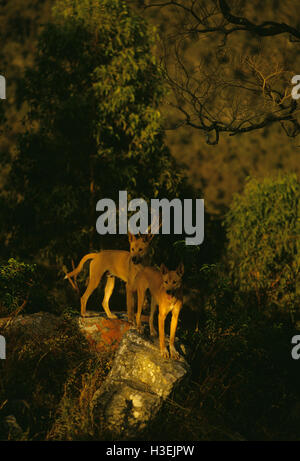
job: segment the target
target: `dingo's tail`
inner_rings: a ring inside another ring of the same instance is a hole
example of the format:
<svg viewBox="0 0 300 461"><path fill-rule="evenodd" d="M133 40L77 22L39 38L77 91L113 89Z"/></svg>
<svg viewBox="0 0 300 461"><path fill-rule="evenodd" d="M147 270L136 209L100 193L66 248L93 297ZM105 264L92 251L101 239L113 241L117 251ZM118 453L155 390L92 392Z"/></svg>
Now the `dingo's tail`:
<svg viewBox="0 0 300 461"><path fill-rule="evenodd" d="M68 279L71 277L76 277L81 271L83 267L83 266L88 260L93 259L100 253L91 253L86 255L81 259L81 260L78 266L71 272L66 274L64 278L64 279Z"/></svg>

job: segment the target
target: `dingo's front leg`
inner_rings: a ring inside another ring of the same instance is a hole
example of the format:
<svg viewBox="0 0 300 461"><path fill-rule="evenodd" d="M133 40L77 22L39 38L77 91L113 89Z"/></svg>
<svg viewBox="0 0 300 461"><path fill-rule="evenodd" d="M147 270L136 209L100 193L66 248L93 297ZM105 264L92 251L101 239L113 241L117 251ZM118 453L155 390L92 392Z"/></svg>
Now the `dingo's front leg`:
<svg viewBox="0 0 300 461"><path fill-rule="evenodd" d="M155 328L154 327L154 316L156 309L157 304L153 296L151 298L151 309L149 319L150 335L153 336L157 336L157 332Z"/></svg>
<svg viewBox="0 0 300 461"><path fill-rule="evenodd" d="M81 316L84 317L85 317L86 313L86 302L83 298L82 296L81 298Z"/></svg>
<svg viewBox="0 0 300 461"><path fill-rule="evenodd" d="M164 331L165 323L166 313L160 310L159 313L159 335L160 347L160 351L161 355L165 358L169 358L169 353L165 345L165 340Z"/></svg>
<svg viewBox="0 0 300 461"><path fill-rule="evenodd" d="M141 324L141 318L142 310L145 299L145 292L143 288L139 288L141 289L138 289L137 294L138 304L136 318L136 322L138 330L141 334L142 331Z"/></svg>
<svg viewBox="0 0 300 461"><path fill-rule="evenodd" d="M170 340L169 345L171 358L175 359L179 359L180 357L179 353L176 350L174 346L175 335L177 327L179 314L181 306L181 303L173 309L170 330Z"/></svg>

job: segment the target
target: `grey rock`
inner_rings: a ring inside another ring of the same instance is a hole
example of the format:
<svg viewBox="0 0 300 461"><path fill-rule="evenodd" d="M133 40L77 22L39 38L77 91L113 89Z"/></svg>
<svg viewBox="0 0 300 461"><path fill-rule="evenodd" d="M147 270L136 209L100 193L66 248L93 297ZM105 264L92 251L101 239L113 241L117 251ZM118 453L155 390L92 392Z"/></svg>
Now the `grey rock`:
<svg viewBox="0 0 300 461"><path fill-rule="evenodd" d="M95 422L104 421L107 430L112 438L120 440L135 437L156 416L164 401L181 381L189 371L189 366L183 358L177 361L162 358L159 351L158 342L153 343L144 338L134 330L129 330L124 336L115 357L112 368L101 388L96 391L91 402L93 418Z"/></svg>
<svg viewBox="0 0 300 461"><path fill-rule="evenodd" d="M57 329L63 324L64 320L59 317L47 312L39 312L34 314L20 315L16 317L12 318L0 318L0 333L4 332L3 333L5 337L5 331L15 332L13 333L17 334L21 334L27 336L32 337L32 335L47 335L51 334L55 335L57 333Z"/></svg>

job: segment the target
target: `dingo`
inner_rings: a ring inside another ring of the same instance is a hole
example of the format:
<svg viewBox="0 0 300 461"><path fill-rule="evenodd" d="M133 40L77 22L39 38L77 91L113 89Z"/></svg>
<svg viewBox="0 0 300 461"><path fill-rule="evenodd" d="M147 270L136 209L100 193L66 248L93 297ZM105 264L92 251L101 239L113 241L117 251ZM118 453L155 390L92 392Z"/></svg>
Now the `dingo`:
<svg viewBox="0 0 300 461"><path fill-rule="evenodd" d="M138 299L138 307L136 317L137 328L141 329L141 314L146 290L149 289L152 297L151 302L151 311L149 319L150 335L157 335L153 325L153 319L157 304L159 307L159 318L158 316L160 350L163 357L168 358L169 354L165 344L165 333L164 329L166 316L171 310L172 314L170 333L170 337L169 346L171 358L179 359L179 355L174 346L174 342L179 313L182 307L182 278L184 271L184 265L181 263L176 270L169 271L163 263L159 270L152 267L145 267L137 274L134 285L134 291L137 291Z"/></svg>
<svg viewBox="0 0 300 461"><path fill-rule="evenodd" d="M89 282L85 292L81 298L81 315L85 317L86 311L86 305L90 296L99 284L101 279L105 272L109 272L105 288L105 292L102 305L106 313L109 318L117 318L117 316L111 313L109 306L109 301L114 288L115 280L115 276L126 282L126 294L128 321L133 321L134 312L133 311L133 294L132 285L135 278L138 273L142 268L141 262L147 251L154 234L145 234L136 236L128 232L130 247L130 251L118 250L104 250L98 253L91 253L84 256L77 267L71 272L65 275L65 279L76 278L78 274L82 269L86 261L91 260L89 271Z"/></svg>

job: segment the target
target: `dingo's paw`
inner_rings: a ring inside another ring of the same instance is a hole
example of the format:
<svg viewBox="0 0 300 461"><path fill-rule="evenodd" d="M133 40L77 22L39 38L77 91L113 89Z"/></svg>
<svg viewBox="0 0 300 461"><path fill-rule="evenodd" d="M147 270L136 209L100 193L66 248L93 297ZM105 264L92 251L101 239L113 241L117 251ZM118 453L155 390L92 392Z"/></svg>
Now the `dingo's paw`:
<svg viewBox="0 0 300 461"><path fill-rule="evenodd" d="M161 354L163 358L168 359L169 357L169 353L167 349L168 348L165 348L161 350Z"/></svg>
<svg viewBox="0 0 300 461"><path fill-rule="evenodd" d="M112 314L108 317L111 319L118 319L117 315L113 314Z"/></svg>
<svg viewBox="0 0 300 461"><path fill-rule="evenodd" d="M139 334L143 334L144 329L142 325L136 325L137 330Z"/></svg>
<svg viewBox="0 0 300 461"><path fill-rule="evenodd" d="M158 335L156 330L154 329L156 328L154 328L150 330L150 335L154 337L157 337Z"/></svg>
<svg viewBox="0 0 300 461"><path fill-rule="evenodd" d="M180 355L176 350L174 346L170 346L170 354L172 359L178 360L180 357Z"/></svg>

